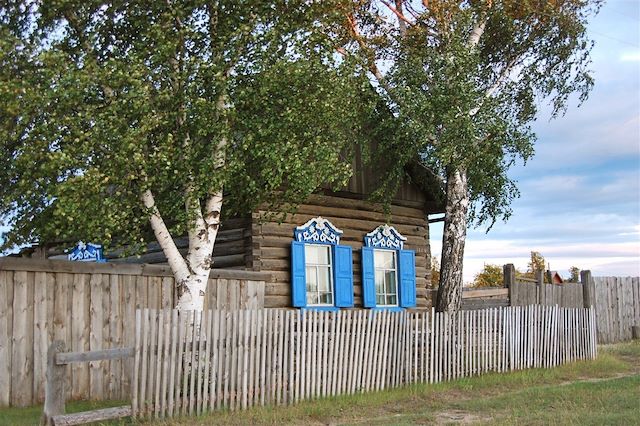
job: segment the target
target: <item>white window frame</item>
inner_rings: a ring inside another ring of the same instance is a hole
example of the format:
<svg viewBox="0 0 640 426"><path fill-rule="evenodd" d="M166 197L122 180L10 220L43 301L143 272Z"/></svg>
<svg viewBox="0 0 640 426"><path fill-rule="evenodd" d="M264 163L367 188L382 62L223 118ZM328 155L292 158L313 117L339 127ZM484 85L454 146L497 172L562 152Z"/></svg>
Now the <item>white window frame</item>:
<svg viewBox="0 0 640 426"><path fill-rule="evenodd" d="M315 271L316 285L316 295L320 301L320 294L318 283L318 272L319 268L325 268L328 270L329 278L329 294L331 294L331 303L319 303L313 304L309 302L307 297L307 306L312 307L335 307L335 297L333 271L334 265L332 245L322 244L307 244L305 246L305 273L309 267L313 267ZM325 247L328 251L328 265L323 264L309 263L307 259L306 252L307 247ZM307 273L305 298L306 297L309 292L309 277ZM326 292L322 293L326 295Z"/></svg>
<svg viewBox="0 0 640 426"><path fill-rule="evenodd" d="M399 284L398 279L399 279L398 272L398 255L397 250L384 249L374 248L374 257L373 261L374 265L374 281L376 305L378 307L399 307L399 293L398 288ZM394 271L395 281L395 294L396 304L378 304L378 297L379 295L376 280L376 276L378 271L383 271L383 295L385 303L391 294L386 292L387 285L386 284L386 272L390 271ZM393 269L380 267L376 265L375 258L375 251L386 252L392 253L393 257L394 267Z"/></svg>

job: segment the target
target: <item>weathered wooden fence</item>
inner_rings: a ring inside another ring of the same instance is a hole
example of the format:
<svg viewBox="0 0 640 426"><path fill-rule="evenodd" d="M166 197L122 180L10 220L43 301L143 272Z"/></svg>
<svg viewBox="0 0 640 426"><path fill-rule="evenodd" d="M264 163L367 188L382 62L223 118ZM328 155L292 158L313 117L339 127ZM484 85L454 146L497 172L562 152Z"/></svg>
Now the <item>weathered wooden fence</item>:
<svg viewBox="0 0 640 426"><path fill-rule="evenodd" d="M533 304L552 306L556 305L567 308L580 308L585 306L584 293L584 283L589 283L586 285L593 285L591 275L589 271L583 271L581 278L582 282L578 283L571 283L555 284L545 283L543 279L543 274L540 270L536 279L528 279L516 276L515 267L511 264L504 265L504 275L505 285L509 290L509 298L511 306L523 306Z"/></svg>
<svg viewBox="0 0 640 426"><path fill-rule="evenodd" d="M204 311L200 313L145 309L137 311L132 403L134 415L161 417L196 414L220 408L244 409L250 406L289 404L306 399L382 389L420 382L437 382L494 371L498 372L535 367L551 367L573 360L594 358L596 354L595 318L593 309L569 309L547 306L527 306L461 312L457 314L418 312L398 312L359 310L332 312L277 310Z"/></svg>
<svg viewBox="0 0 640 426"><path fill-rule="evenodd" d="M632 339L631 326L640 326L640 279L636 277L594 277L594 292L593 303L596 313L598 343L613 343Z"/></svg>
<svg viewBox="0 0 640 426"><path fill-rule="evenodd" d="M167 267L144 265L106 264L9 258L1 258L0 263L0 406L25 406L44 401L45 376L48 346L55 340L67 342L70 351L79 352L127 346L132 348L134 341L135 310L142 308L172 308L174 304L174 281ZM66 387L68 399L121 399L129 397L133 360L111 360L72 365ZM213 270L211 276L205 306L218 309L263 308L265 281L269 281L269 274L229 270Z"/></svg>
<svg viewBox="0 0 640 426"><path fill-rule="evenodd" d="M463 289L462 296L462 301L461 308L464 310L475 310L509 306L508 288L483 288Z"/></svg>

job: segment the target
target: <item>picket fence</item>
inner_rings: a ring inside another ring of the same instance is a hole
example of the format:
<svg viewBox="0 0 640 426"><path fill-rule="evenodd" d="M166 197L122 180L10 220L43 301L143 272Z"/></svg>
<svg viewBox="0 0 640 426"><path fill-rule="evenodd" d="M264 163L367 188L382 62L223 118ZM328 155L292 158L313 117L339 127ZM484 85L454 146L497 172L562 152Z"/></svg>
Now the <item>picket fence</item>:
<svg viewBox="0 0 640 426"><path fill-rule="evenodd" d="M132 410L135 416L164 418L180 415L193 415L216 409L245 409L249 406L291 404L306 399L378 390L414 383L432 383L494 371L501 372L534 367L551 367L575 360L595 358L597 350L594 310L560 308L556 306L521 306L462 312L454 314L423 311L403 312L356 310L334 312L282 310L246 310L193 312L145 309L136 311L135 348L132 395Z"/></svg>

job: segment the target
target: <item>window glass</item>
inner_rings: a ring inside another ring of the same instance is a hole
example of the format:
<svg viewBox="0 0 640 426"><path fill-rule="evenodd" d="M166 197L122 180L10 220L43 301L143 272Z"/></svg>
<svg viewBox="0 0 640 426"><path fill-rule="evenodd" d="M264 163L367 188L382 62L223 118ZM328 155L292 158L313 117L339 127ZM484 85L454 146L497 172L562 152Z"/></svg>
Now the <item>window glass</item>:
<svg viewBox="0 0 640 426"><path fill-rule="evenodd" d="M331 272L331 257L330 246L307 244L305 247L306 271L307 279L307 305L333 305L333 290Z"/></svg>
<svg viewBox="0 0 640 426"><path fill-rule="evenodd" d="M392 250L374 250L375 285L376 289L376 304L379 306L397 306L397 277L396 252Z"/></svg>

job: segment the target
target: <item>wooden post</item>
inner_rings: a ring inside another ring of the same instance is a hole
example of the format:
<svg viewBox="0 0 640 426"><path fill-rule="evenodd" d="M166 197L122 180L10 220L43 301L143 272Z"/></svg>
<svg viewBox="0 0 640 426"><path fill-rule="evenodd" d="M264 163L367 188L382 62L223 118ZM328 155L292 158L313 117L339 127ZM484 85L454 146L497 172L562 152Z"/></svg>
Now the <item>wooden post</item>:
<svg viewBox="0 0 640 426"><path fill-rule="evenodd" d="M513 307L513 302L512 293L513 285L515 282L515 266L512 264L507 264L503 266L503 277L504 287L509 288L509 305Z"/></svg>
<svg viewBox="0 0 640 426"><path fill-rule="evenodd" d="M537 285L536 298L533 304L538 304L542 303L542 295L544 291L543 286L545 285L544 280L544 272L541 270L537 271L536 272L536 287Z"/></svg>
<svg viewBox="0 0 640 426"><path fill-rule="evenodd" d="M584 307L587 308L594 306L595 284L591 274L590 270L584 270L580 272L580 276L581 282L583 286L583 299Z"/></svg>
<svg viewBox="0 0 640 426"><path fill-rule="evenodd" d="M46 426L53 425L53 417L57 415L62 415L65 411L65 384L66 364L58 365L56 362L56 355L65 351L65 347L64 342L57 340L52 343L48 348L47 361L47 366L45 392L45 401L41 423Z"/></svg>

